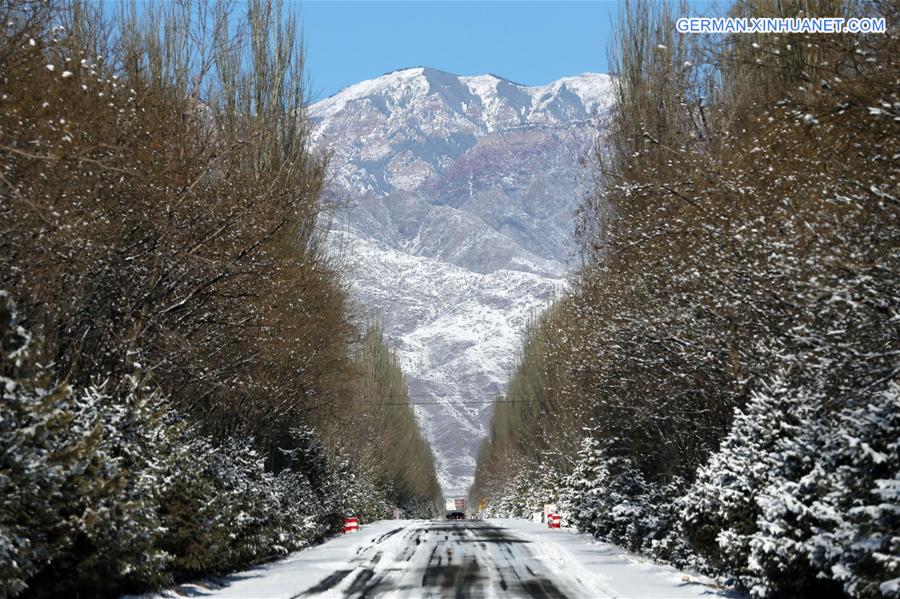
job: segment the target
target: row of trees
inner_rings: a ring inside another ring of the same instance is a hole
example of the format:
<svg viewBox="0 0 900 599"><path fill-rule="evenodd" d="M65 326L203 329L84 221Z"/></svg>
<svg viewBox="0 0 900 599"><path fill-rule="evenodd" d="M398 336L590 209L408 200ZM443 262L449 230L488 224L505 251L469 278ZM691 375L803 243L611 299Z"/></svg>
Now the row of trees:
<svg viewBox="0 0 900 599"><path fill-rule="evenodd" d="M761 596L898 596L900 569L900 460L896 414L900 348L900 243L900 124L900 51L897 4L745 0L730 7L732 16L881 16L887 19L887 35L789 35L679 36L673 22L686 11L665 3L637 3L624 8L611 59L617 74L615 106L598 159L598 190L585 200L577 219L586 261L566 296L531 323L507 394L517 402L497 404L489 438L481 448L472 500L486 499L491 514L525 514L558 500L582 529L662 559L702 569Z"/></svg>
<svg viewBox="0 0 900 599"><path fill-rule="evenodd" d="M342 420L339 441L340 452L360 468L360 472L379 489L373 496L389 499L383 517L390 517L390 506L395 506L412 515L431 515L444 505L435 503L443 496L435 474L433 456L430 447L421 434L408 395L408 389L397 357L384 341L381 326L371 326L361 342L357 362L361 371L355 379L357 387L351 396L355 399Z"/></svg>
<svg viewBox="0 0 900 599"><path fill-rule="evenodd" d="M346 512L382 518L399 506L411 515L430 514L442 504L430 454L409 405L389 405L405 392L402 374L377 329L361 333L349 303L339 267L322 247L329 207L321 199L328 158L312 147L303 83L303 57L292 12L272 0L122 4L106 15L104 3L0 0L0 391L0 595L111 594L140 591L194 576L225 571L304 546L334 530Z"/></svg>

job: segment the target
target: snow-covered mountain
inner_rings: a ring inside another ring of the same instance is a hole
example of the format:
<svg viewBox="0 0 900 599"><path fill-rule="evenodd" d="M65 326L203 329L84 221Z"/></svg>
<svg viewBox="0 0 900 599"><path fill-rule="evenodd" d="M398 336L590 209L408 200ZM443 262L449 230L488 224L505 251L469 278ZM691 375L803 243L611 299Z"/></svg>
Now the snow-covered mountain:
<svg viewBox="0 0 900 599"><path fill-rule="evenodd" d="M467 402L488 401L503 389L514 360L524 322L562 289L566 269L573 262L572 213L590 184L592 173L579 165L598 143L601 118L610 104L611 81L607 75L584 74L537 87L523 86L493 75L464 77L422 67L396 71L349 87L310 107L318 141L332 152L329 191L345 205L337 215L332 243L347 263L356 298L381 320L403 363L414 400L425 404L416 411L435 452L440 479L447 494L459 494L471 483L478 443L485 434L491 406Z"/></svg>

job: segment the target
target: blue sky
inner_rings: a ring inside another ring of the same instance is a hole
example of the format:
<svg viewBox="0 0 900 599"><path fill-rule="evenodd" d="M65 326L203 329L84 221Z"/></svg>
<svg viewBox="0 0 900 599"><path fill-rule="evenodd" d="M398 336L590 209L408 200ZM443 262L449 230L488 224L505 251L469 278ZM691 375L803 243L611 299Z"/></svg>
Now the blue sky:
<svg viewBox="0 0 900 599"><path fill-rule="evenodd" d="M306 0L289 4L302 20L307 51L307 74L313 99L320 99L336 92L347 85L403 67L428 66L463 75L493 73L523 84L544 84L561 77L586 72L607 72L606 52L612 21L618 10L617 2L577 1L504 1L482 2L457 0L443 1L362 1Z"/></svg>

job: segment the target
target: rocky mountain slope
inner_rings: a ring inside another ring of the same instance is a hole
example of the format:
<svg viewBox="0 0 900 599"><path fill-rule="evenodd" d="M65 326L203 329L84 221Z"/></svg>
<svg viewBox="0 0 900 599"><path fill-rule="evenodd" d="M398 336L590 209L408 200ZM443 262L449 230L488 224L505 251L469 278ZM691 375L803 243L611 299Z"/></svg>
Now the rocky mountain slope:
<svg viewBox="0 0 900 599"><path fill-rule="evenodd" d="M573 211L590 184L592 173L579 165L599 140L601 118L610 104L610 78L602 74L584 74L537 87L523 86L493 75L462 77L423 67L393 72L349 87L310 107L318 142L332 153L330 191L341 204L333 226L332 244L347 263L356 298L381 320L403 363L420 420L436 454L441 481L447 494L461 494L471 481L476 451L490 417L490 404L484 404L503 389L525 320L561 291L567 266L574 260L571 238Z"/></svg>

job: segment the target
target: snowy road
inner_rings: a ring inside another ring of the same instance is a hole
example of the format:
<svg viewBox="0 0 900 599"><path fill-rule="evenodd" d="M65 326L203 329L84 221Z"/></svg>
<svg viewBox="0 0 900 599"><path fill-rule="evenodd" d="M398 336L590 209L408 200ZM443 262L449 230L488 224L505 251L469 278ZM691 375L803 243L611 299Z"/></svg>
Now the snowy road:
<svg viewBox="0 0 900 599"><path fill-rule="evenodd" d="M364 527L360 532L340 537L310 550L299 552L286 559L221 580L221 586L185 585L167 596L203 596L253 598L300 597L450 597L649 598L666 599L725 596L702 578L685 576L682 572L645 561L618 548L569 531L549 530L540 525L518 520L493 520L485 521L381 521Z"/></svg>

